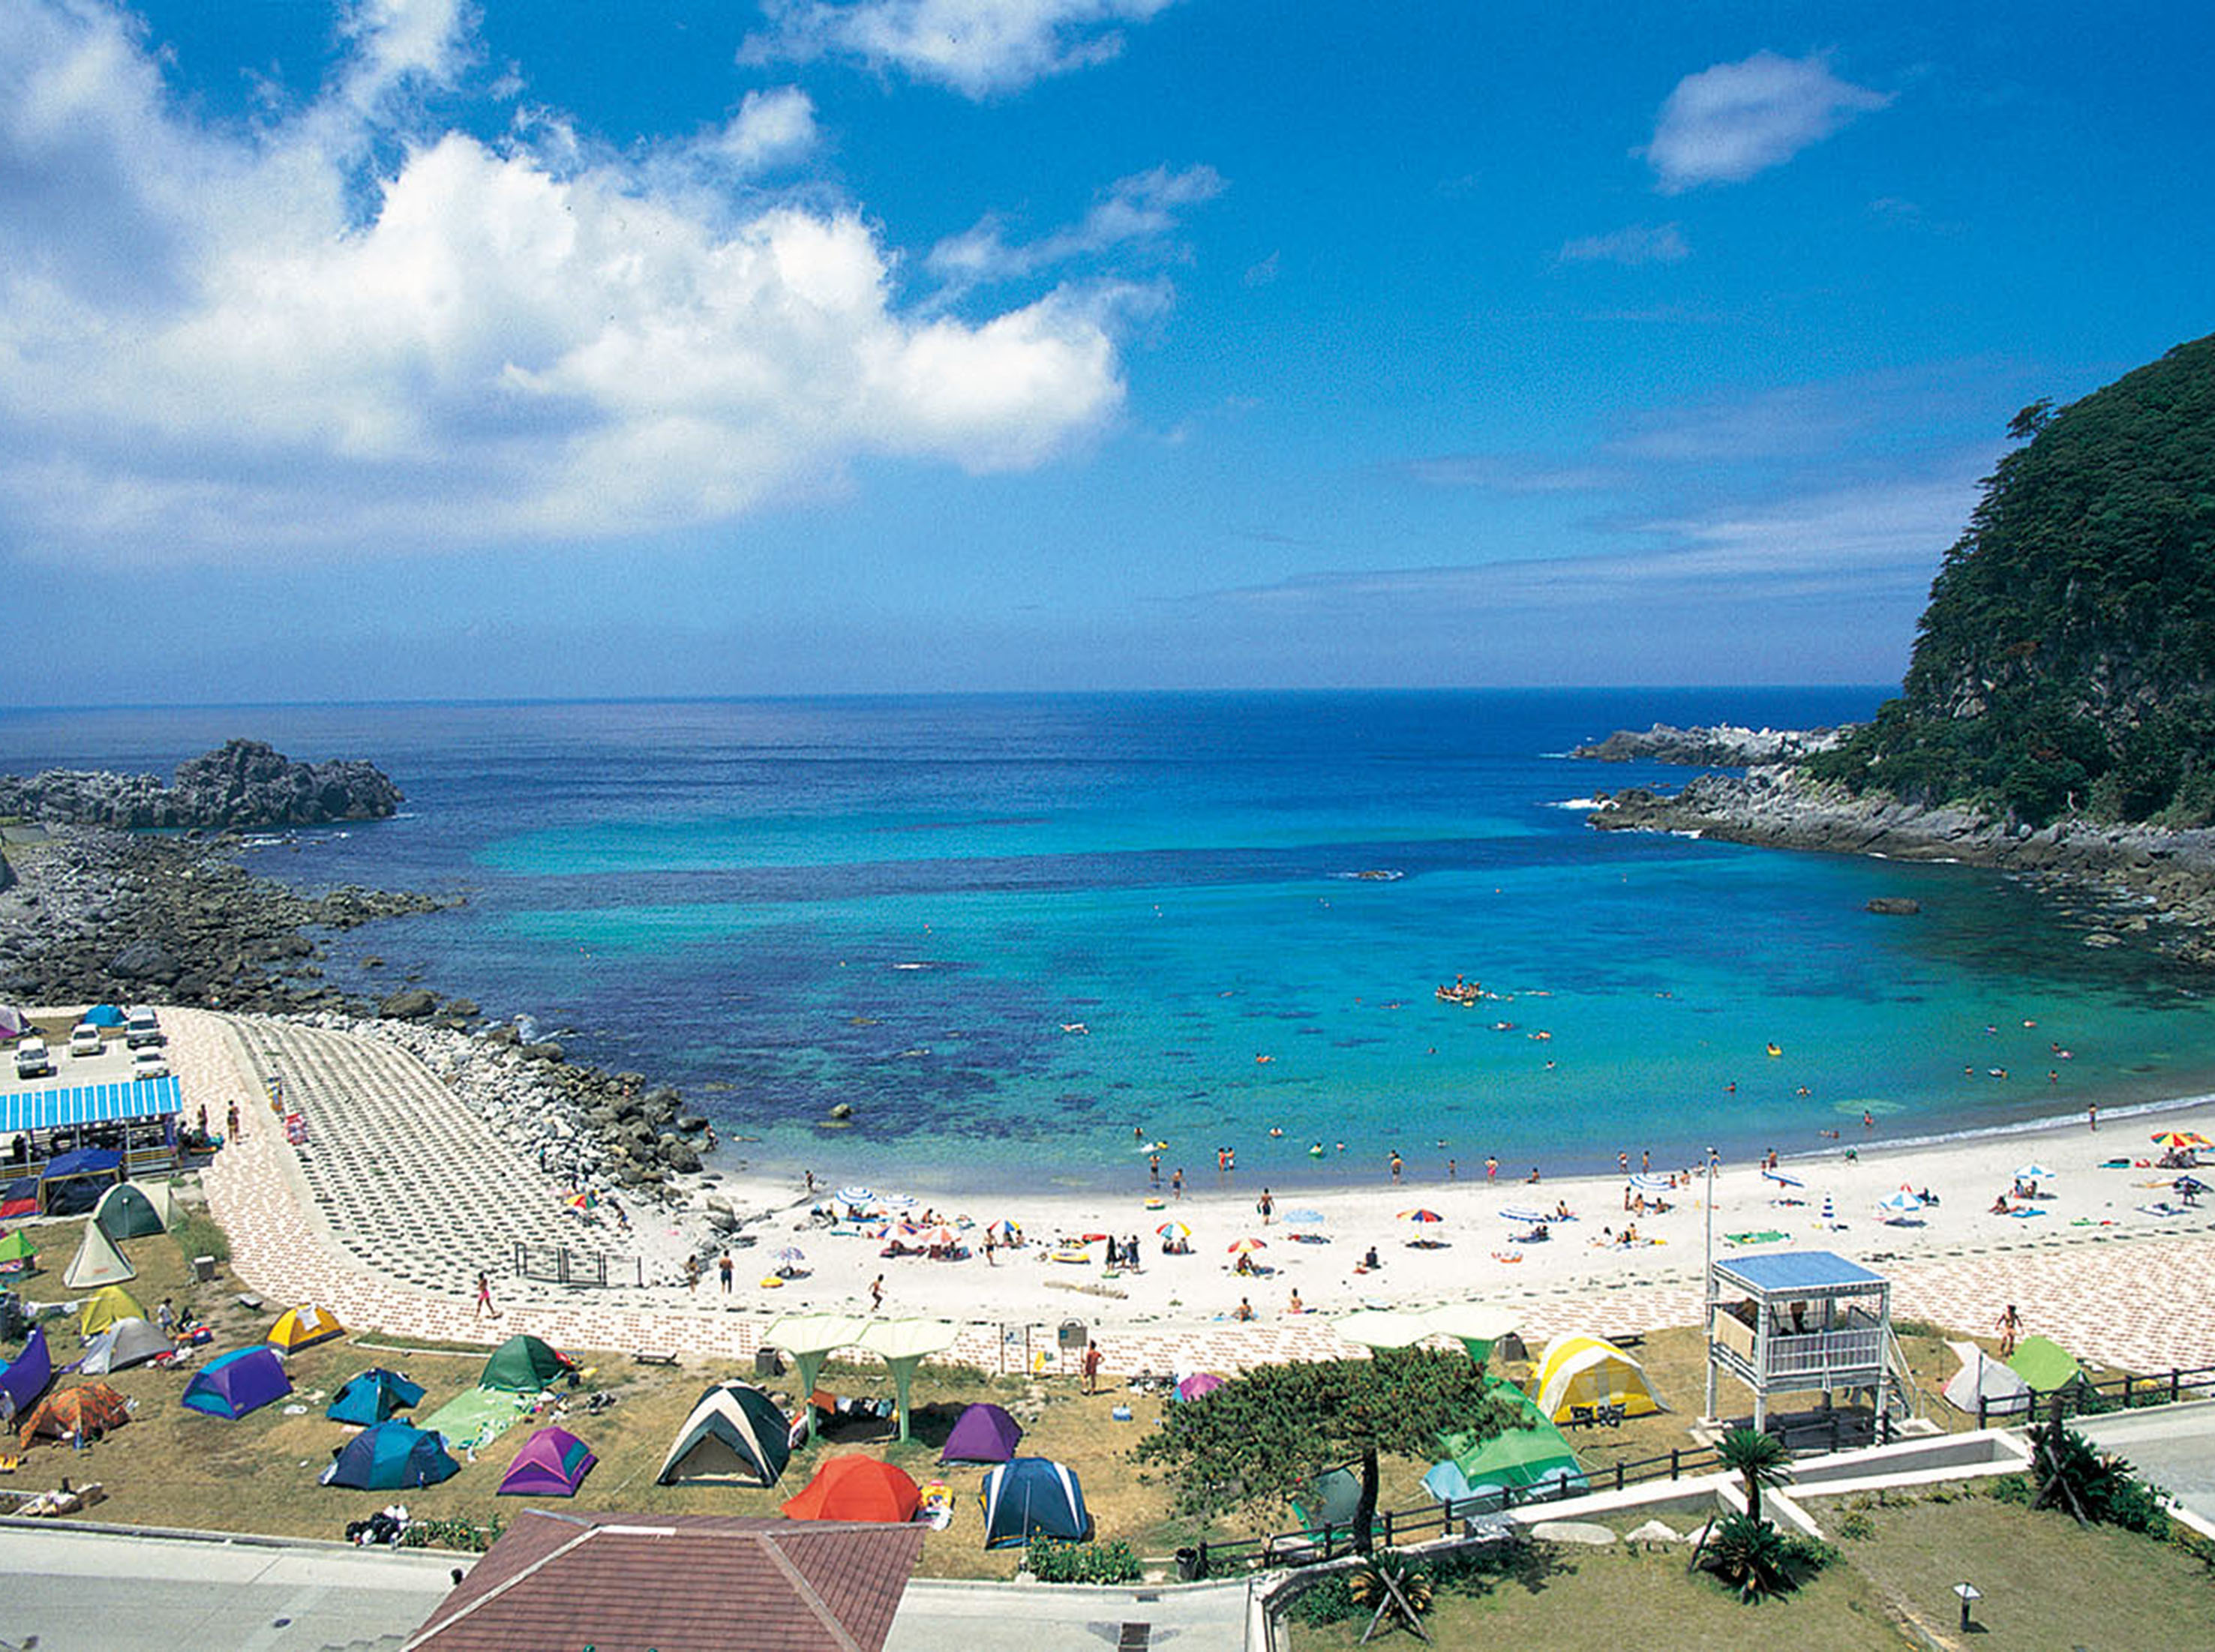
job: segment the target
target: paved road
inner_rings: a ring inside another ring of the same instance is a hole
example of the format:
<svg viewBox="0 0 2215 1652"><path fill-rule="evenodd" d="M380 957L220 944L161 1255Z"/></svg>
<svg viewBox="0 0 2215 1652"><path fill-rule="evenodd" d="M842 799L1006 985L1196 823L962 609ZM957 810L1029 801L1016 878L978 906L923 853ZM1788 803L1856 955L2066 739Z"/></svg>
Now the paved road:
<svg viewBox="0 0 2215 1652"><path fill-rule="evenodd" d="M266 1648L310 1652L345 1646L398 1647L451 1588L452 1557L339 1546L144 1537L57 1529L25 1523L0 1525L0 1647L15 1649L35 1643L40 1652L260 1652Z"/></svg>
<svg viewBox="0 0 2215 1652"><path fill-rule="evenodd" d="M2104 1450L2120 1453L2130 1461L2138 1477L2162 1488L2200 1518L2215 1522L2215 1402L2163 1407L2082 1419L2073 1425Z"/></svg>

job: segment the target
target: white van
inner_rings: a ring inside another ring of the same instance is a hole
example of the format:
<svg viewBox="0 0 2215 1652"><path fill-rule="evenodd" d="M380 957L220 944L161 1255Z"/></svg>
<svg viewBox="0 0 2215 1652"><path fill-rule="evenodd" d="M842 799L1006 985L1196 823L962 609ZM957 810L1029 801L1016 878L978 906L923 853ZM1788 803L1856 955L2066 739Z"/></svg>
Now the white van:
<svg viewBox="0 0 2215 1652"><path fill-rule="evenodd" d="M104 1047L101 1029L91 1022L80 1023L73 1029L68 1050L72 1058L98 1056Z"/></svg>
<svg viewBox="0 0 2215 1652"><path fill-rule="evenodd" d="M18 1077L24 1079L49 1075L55 1071L50 1050L43 1040L31 1036L18 1044L15 1052L15 1068Z"/></svg>
<svg viewBox="0 0 2215 1652"><path fill-rule="evenodd" d="M133 1008L127 1013L126 1022L126 1045L135 1050L143 1045L159 1045L166 1042L155 1012L147 1008Z"/></svg>

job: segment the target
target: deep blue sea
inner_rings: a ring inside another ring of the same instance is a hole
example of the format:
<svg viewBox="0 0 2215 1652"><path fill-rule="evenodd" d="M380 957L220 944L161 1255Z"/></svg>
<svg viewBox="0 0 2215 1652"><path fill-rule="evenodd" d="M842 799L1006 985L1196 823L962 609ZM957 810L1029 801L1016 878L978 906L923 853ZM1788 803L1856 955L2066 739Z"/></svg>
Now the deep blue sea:
<svg viewBox="0 0 2215 1652"><path fill-rule="evenodd" d="M1090 1184L1137 1178L1144 1140L1202 1184L1230 1145L1243 1182L1372 1181L1394 1148L1424 1176L1498 1155L1507 1171L1599 1169L1624 1151L1678 1164L1700 1148L1814 1150L1827 1129L1879 1139L1976 1129L2215 1087L2215 1018L2194 986L2138 945L2091 951L2025 887L1990 873L1590 831L1574 799L1689 771L1567 761L1576 742L1657 720L1803 726L1868 715L1874 688L1132 694L28 711L0 714L0 768L170 768L233 735L265 739L297 758L367 757L408 793L402 817L255 851L254 869L311 887L346 882L467 895L465 907L330 938L329 978L347 988L389 992L411 974L502 1017L527 1013L578 1059L675 1083L762 1169L943 1185L1009 1177ZM1463 976L1494 995L1470 1009L1438 1002L1433 987ZM1921 917L1876 918L1862 909L1874 894L1917 896ZM848 1129L824 1123L838 1102L855 1110Z"/></svg>

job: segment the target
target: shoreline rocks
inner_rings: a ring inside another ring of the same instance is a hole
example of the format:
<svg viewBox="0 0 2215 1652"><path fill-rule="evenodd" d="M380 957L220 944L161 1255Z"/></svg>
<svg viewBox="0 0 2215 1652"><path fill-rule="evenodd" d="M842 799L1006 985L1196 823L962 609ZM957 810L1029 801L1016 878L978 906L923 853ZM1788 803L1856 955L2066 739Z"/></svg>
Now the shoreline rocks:
<svg viewBox="0 0 2215 1652"><path fill-rule="evenodd" d="M1679 728L1658 722L1645 731L1618 730L1599 742L1578 746L1569 754L1575 759L1614 762L1641 760L1690 766L1739 768L1789 762L1834 748L1851 731L1854 725L1801 731L1749 728L1727 725Z"/></svg>
<svg viewBox="0 0 2215 1652"><path fill-rule="evenodd" d="M262 743L234 738L218 749L179 765L172 784L165 785L156 775L54 769L29 778L0 775L0 815L56 824L95 825L121 829L260 829L385 818L394 814L404 796L389 778L367 762L347 759L313 764L291 761Z"/></svg>

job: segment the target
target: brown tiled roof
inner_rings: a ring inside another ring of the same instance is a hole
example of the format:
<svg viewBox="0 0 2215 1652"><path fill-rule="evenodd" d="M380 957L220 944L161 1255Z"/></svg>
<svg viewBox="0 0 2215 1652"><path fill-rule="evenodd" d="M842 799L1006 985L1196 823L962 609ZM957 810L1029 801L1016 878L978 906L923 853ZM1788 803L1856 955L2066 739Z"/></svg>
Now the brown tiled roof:
<svg viewBox="0 0 2215 1652"><path fill-rule="evenodd" d="M406 1644L413 1652L880 1652L923 1543L921 1527L690 1515L663 1516L528 1509Z"/></svg>

